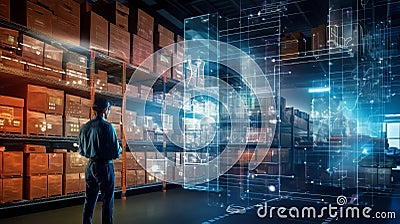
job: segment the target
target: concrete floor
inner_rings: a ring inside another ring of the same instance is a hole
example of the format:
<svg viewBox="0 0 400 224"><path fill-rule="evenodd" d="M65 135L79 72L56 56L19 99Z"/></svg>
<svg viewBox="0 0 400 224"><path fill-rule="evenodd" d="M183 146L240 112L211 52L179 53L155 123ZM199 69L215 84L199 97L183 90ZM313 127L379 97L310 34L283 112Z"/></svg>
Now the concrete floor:
<svg viewBox="0 0 400 224"><path fill-rule="evenodd" d="M215 198L210 198L208 192L190 191L180 188L175 188L163 193L160 191L132 196L128 197L126 201L115 200L114 223L135 223L158 224L162 223L203 224L209 224L213 223L218 224L250 223L254 224L277 223L324 223L325 219L280 219L276 217L272 219L266 218L262 219L257 216L257 208L250 209L244 214L227 214L224 207L208 206ZM0 224L17 224L53 223L62 224L81 223L81 216L83 204L36 213L18 216L5 219L0 219ZM390 220L332 220L332 223L400 223L400 198L397 194L391 195L373 195L375 208L381 211L396 211L399 218ZM270 206L283 206L287 207L298 206L309 206L313 204L306 201L282 200L268 204ZM94 216L94 223L101 223L101 202L99 202L96 208ZM371 197L367 196L365 200L370 202ZM323 206L318 204L316 207Z"/></svg>

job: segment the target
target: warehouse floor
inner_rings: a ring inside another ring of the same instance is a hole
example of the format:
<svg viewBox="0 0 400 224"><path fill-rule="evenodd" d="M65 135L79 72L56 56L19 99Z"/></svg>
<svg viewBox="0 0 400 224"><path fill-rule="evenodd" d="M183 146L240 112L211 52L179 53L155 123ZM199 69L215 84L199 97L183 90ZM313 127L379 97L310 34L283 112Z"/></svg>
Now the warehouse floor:
<svg viewBox="0 0 400 224"><path fill-rule="evenodd" d="M184 223L207 224L214 223L218 224L249 223L323 223L325 220L317 219L289 219L278 219L276 216L272 221L268 217L263 219L257 217L257 212L255 208L247 211L246 214L228 214L224 211L226 207L222 208L208 205L209 201L208 192L190 191L180 188L176 188L167 191L166 193L158 192L147 193L128 197L126 201L116 200L115 205L114 217L115 223L144 223L148 224L155 223ZM81 223L81 215L83 204L69 207L25 215L4 219L0 219L0 224L17 223L21 224L28 223L53 223L62 224ZM358 222L367 223L399 223L400 216L400 197L395 197L391 194L386 196L374 196L375 206L381 211L395 211L399 217L399 219L385 220L346 220L345 223L354 223ZM280 206L291 207L296 205L301 206L310 206L308 202L300 201L283 200L275 203L271 203L271 206ZM101 223L101 202L96 207L94 218L94 223ZM331 223L343 223L344 220L338 220Z"/></svg>

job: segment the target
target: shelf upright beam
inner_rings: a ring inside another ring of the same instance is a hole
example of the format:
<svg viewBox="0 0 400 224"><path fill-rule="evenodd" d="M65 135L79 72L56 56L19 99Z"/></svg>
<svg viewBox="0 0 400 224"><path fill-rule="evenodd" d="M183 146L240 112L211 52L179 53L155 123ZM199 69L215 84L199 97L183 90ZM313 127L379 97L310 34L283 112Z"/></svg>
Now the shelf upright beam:
<svg viewBox="0 0 400 224"><path fill-rule="evenodd" d="M96 52L92 50L91 50L89 66L90 73L89 71L90 89L90 98L91 104L89 105L93 105L95 98L95 79L94 81L95 73L95 68ZM94 116L94 111L92 110L90 110L90 118L91 120Z"/></svg>
<svg viewBox="0 0 400 224"><path fill-rule="evenodd" d="M166 97L167 85L167 80L166 73L164 73L163 76L163 101L164 103L162 107L161 120L162 123L163 121L163 116L166 112L167 108L165 101ZM163 178L162 189L163 192L166 192L167 180L167 163L168 159L165 159L164 166L164 170L165 170ZM163 148L164 158L168 158L167 155L167 139L165 131L163 127Z"/></svg>
<svg viewBox="0 0 400 224"><path fill-rule="evenodd" d="M126 143L127 145L125 133L126 117L126 66L126 62L123 62L122 75L122 106L121 110L122 114L122 129L121 127L122 133L122 166L121 181L121 185L122 189L121 198L122 200L126 200Z"/></svg>

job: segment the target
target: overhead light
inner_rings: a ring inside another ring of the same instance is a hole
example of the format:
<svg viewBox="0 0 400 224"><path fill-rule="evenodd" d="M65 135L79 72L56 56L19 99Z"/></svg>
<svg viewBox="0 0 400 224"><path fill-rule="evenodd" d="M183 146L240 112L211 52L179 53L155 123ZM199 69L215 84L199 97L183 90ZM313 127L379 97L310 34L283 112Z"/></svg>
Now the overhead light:
<svg viewBox="0 0 400 224"><path fill-rule="evenodd" d="M326 92L330 92L330 87L317 87L315 88L311 88L307 91L310 93L319 93Z"/></svg>

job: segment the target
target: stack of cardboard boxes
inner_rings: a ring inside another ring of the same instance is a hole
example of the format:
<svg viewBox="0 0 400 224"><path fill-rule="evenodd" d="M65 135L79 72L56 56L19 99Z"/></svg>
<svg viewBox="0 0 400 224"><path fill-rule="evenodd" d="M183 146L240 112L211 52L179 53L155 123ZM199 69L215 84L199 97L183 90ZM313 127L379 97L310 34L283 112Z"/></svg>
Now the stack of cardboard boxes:
<svg viewBox="0 0 400 224"><path fill-rule="evenodd" d="M15 201L22 200L23 196L23 191L22 193L23 185L23 152L12 152L4 151L4 147L0 147L3 149L0 152L0 172L1 176L0 181L0 203L3 203Z"/></svg>
<svg viewBox="0 0 400 224"><path fill-rule="evenodd" d="M31 200L39 198L47 197L48 177L47 178L48 170L48 154L46 154L46 147L37 145L25 145L24 148L24 199Z"/></svg>
<svg viewBox="0 0 400 224"><path fill-rule="evenodd" d="M0 132L21 134L23 133L24 113L24 99L20 98L11 97L5 96L0 96Z"/></svg>
<svg viewBox="0 0 400 224"><path fill-rule="evenodd" d="M65 117L65 122L64 126L65 134L66 137L77 137L80 129L83 125L89 121L91 106L90 100L85 98L68 94L66 94Z"/></svg>

